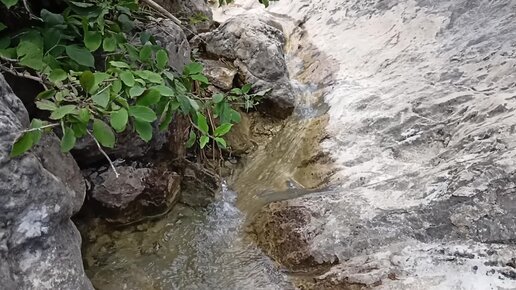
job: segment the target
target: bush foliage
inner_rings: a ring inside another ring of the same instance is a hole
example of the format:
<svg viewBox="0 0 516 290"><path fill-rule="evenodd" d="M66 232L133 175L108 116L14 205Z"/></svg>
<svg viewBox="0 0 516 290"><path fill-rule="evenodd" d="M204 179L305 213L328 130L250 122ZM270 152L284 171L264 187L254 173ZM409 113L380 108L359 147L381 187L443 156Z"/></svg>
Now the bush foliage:
<svg viewBox="0 0 516 290"><path fill-rule="evenodd" d="M111 148L116 145L116 134L132 129L146 142L150 141L156 129L167 130L176 114L183 114L189 118L192 124L187 147L196 144L202 149L211 141L223 149L227 146L223 136L241 119L236 107L251 108L263 93L251 94L251 85L231 90L228 94L209 95L204 89L210 84L203 72L203 66L196 61L186 65L183 72L175 72L169 66L169 56L167 51L158 45L152 35L144 31L138 32L135 28L135 19L145 22L146 18L139 12L139 6L136 0L104 0L100 1L66 1L67 6L62 13L56 14L44 9L40 12L35 25L18 30L0 23L0 68L5 72L37 80L46 88L36 98L36 107L49 113L48 120L33 119L30 128L22 132L13 145L11 153L12 157L21 155L37 143L45 131L56 130L61 139L61 148L64 153L74 148L77 139L89 135L101 146ZM18 0L0 0L8 9L17 4Z"/></svg>

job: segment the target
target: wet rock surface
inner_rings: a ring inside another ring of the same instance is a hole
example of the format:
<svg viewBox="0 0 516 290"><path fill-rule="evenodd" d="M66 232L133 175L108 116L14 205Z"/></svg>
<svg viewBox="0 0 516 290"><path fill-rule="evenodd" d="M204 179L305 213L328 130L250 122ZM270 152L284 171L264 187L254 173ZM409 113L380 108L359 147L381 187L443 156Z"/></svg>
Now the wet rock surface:
<svg viewBox="0 0 516 290"><path fill-rule="evenodd" d="M353 1L343 4L339 1L323 2L299 2L279 3L273 11L305 20L304 25L317 46L336 60L340 68L332 91L325 98L329 106L328 138L322 144L339 170L330 180L341 187L334 192L323 192L272 204L263 209L259 230L273 233L276 243L261 243L270 254L291 268L302 268L311 265L305 261L311 257L319 263L328 265L338 262L330 271L317 277L320 281L346 282L384 289L511 289L516 285L514 266L516 221L515 149L516 145L514 103L516 92L514 85L516 45L515 3L511 1L401 1L389 3L378 1ZM284 219L288 212L296 213L301 208L311 216L296 224ZM283 247L285 236L301 246L303 260L297 250ZM281 233L284 228L291 233Z"/></svg>
<svg viewBox="0 0 516 290"><path fill-rule="evenodd" d="M80 247L81 241L78 231L70 220L71 216L78 211L84 199L85 187L77 165L70 156L61 154L56 137L52 135L46 136L38 148L18 158L10 158L9 153L13 142L21 130L27 127L29 123L28 115L21 101L14 95L2 76L0 75L0 156L0 258L0 285L4 289L93 289L83 270Z"/></svg>
<svg viewBox="0 0 516 290"><path fill-rule="evenodd" d="M164 168L157 167L147 167L134 164L116 166L117 172L121 175L117 178L114 172L110 167L103 167L87 175L90 187L88 194L92 203L91 205L100 216L113 223L124 224L132 223L140 221L150 216L154 216L165 213L168 210L178 201L180 188L181 179L178 174Z"/></svg>
<svg viewBox="0 0 516 290"><path fill-rule="evenodd" d="M182 188L180 200L183 203L195 207L200 206L204 207L206 206L215 200L215 195L219 190L220 179L216 174L204 168L201 164L189 163L184 166L185 168L182 183Z"/></svg>
<svg viewBox="0 0 516 290"><path fill-rule="evenodd" d="M269 110L266 112L283 119L292 113L294 106L294 95L290 82L283 48L285 41L282 31L264 20L253 17L235 17L227 21L213 31L201 34L191 41L202 48L207 56L225 59L232 62L239 70L246 83L251 83L256 90L272 89L265 99L265 104Z"/></svg>

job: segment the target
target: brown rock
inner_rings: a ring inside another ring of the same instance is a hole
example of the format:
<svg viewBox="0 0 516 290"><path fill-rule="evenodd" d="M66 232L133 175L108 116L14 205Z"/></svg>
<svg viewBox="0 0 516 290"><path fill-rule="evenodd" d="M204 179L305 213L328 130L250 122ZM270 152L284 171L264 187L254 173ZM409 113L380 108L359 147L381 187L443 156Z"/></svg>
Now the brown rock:
<svg viewBox="0 0 516 290"><path fill-rule="evenodd" d="M159 168L137 168L130 166L116 166L117 170L120 175L117 179L114 173L110 168L103 168L103 172L95 172L89 175L88 178L91 184L89 195L95 206L103 209L98 213L109 222L126 224L139 221L147 217L158 215L164 213L176 203L180 187L180 178L177 173Z"/></svg>

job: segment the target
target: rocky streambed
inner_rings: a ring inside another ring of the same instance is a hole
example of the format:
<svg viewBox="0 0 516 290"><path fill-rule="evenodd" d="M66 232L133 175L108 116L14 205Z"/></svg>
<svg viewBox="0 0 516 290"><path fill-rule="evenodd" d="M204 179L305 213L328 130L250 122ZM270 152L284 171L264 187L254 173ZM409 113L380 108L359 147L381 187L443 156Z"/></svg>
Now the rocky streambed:
<svg viewBox="0 0 516 290"><path fill-rule="evenodd" d="M233 150L218 174L188 161L183 145L186 140L184 120L177 119L169 133L160 135L152 144L138 144L131 135L122 137L122 147L108 153L118 160L115 165L125 178L116 180L109 168L98 163L102 156L92 155L91 144L83 143L73 158L60 154L52 137L32 153L16 161L2 157L0 209L0 256L0 282L10 289L153 289L516 289L515 129L516 5L513 1L337 1L279 0L266 9L254 0L241 0L222 8L211 9L200 1L157 1L190 24L182 28L167 20L158 20L150 29L175 57L170 65L179 69L193 53L203 63L213 92L229 90L233 85L252 81L258 89L273 89L256 112L246 114L228 138ZM2 87L2 149L5 154L15 133L27 124L28 114L5 82ZM69 217L78 211L86 192L86 207L76 219L82 232L85 273L81 263L80 238ZM192 23L187 18L199 12L208 16L208 21Z"/></svg>

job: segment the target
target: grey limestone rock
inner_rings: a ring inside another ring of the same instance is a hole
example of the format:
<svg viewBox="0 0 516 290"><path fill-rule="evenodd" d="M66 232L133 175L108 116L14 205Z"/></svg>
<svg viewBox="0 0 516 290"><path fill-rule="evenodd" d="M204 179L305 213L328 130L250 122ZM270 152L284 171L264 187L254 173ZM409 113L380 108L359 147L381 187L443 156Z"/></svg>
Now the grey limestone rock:
<svg viewBox="0 0 516 290"><path fill-rule="evenodd" d="M233 61L234 65L239 69L246 82L253 84L256 90L272 89L265 100L268 108L273 115L284 118L292 113L294 106L294 94L290 82L283 49L285 42L283 32L266 21L252 16L247 17L235 17L230 19L213 31L199 35L197 39L192 40L192 44L203 40L198 44L205 46L206 54Z"/></svg>
<svg viewBox="0 0 516 290"><path fill-rule="evenodd" d="M27 113L20 100L14 95L2 76L0 75L0 135L0 261L0 285L6 289L93 289L83 270L80 247L81 238L70 217L78 211L84 199L85 190L84 183L74 160L68 155L61 155L55 136L49 135L42 140L42 144L31 152L17 158L10 158L9 153L13 142L21 130L28 126L29 120Z"/></svg>

